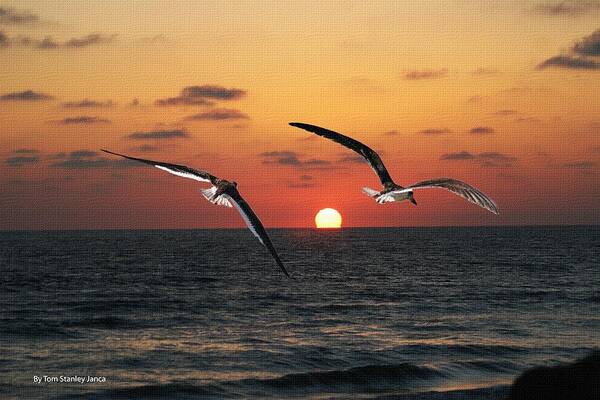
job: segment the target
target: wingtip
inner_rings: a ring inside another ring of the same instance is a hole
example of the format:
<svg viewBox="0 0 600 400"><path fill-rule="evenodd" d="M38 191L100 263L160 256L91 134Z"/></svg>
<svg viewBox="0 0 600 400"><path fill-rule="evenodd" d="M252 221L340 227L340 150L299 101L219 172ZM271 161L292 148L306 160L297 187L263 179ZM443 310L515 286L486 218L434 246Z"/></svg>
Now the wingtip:
<svg viewBox="0 0 600 400"><path fill-rule="evenodd" d="M120 155L118 154L113 152L105 149L99 149L103 152L114 155Z"/></svg>

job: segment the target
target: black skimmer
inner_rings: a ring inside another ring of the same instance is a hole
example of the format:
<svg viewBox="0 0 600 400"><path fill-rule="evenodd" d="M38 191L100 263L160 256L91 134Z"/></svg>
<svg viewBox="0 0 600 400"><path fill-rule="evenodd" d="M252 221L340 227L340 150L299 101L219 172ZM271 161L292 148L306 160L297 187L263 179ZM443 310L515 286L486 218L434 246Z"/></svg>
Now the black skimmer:
<svg viewBox="0 0 600 400"><path fill-rule="evenodd" d="M213 204L229 207L235 206L244 220L249 229L258 239L263 246L266 247L278 265L286 276L290 277L278 255L269 237L260 220L238 191L236 182L218 178L204 171L193 169L185 166L132 157L116 153L106 150L101 151L118 156L148 164L177 176L191 179L202 182L210 182L213 186L208 189L201 190L204 197Z"/></svg>
<svg viewBox="0 0 600 400"><path fill-rule="evenodd" d="M373 150L361 142L339 133L313 125L293 122L289 125L308 131L336 142L354 151L364 157L378 176L384 188L385 189L379 191L366 187L362 190L380 204L391 202L408 200L417 205L412 193L415 189L430 188L443 188L495 214L499 214L499 210L493 200L477 189L464 182L455 179L447 178L438 178L417 183L407 187L403 187L395 183L392 179L378 154Z"/></svg>

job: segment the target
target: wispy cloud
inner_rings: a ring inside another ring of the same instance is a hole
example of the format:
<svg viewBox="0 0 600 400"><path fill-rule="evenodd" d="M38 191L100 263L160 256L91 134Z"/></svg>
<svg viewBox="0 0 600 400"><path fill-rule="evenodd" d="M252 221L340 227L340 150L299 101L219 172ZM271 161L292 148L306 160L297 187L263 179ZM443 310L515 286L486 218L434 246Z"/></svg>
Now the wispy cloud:
<svg viewBox="0 0 600 400"><path fill-rule="evenodd" d="M98 44L108 43L114 41L117 36L116 34L106 35L108 34L93 33L79 38L72 38L62 44L62 47L71 48L80 48Z"/></svg>
<svg viewBox="0 0 600 400"><path fill-rule="evenodd" d="M337 161L337 162L344 163L367 163L367 160L363 157L357 154L343 154Z"/></svg>
<svg viewBox="0 0 600 400"><path fill-rule="evenodd" d="M578 16L600 11L600 1L594 0L563 0L561 1L556 1L541 3L535 6L534 10L541 14L553 16Z"/></svg>
<svg viewBox="0 0 600 400"><path fill-rule="evenodd" d="M298 183L292 182L288 182L287 186L288 188L297 189L301 189L317 187L318 186L314 183L310 182L304 182Z"/></svg>
<svg viewBox="0 0 600 400"><path fill-rule="evenodd" d="M37 101L50 100L54 97L44 93L38 92L31 90L27 90L25 91L8 93L0 96L0 101Z"/></svg>
<svg viewBox="0 0 600 400"><path fill-rule="evenodd" d="M186 119L191 120L206 120L211 121L232 120L249 119L249 116L245 114L238 110L234 109L219 108L208 111L196 114L191 116Z"/></svg>
<svg viewBox="0 0 600 400"><path fill-rule="evenodd" d="M12 8L0 7L0 24L22 25L35 24L40 21L39 16L28 11L16 10Z"/></svg>
<svg viewBox="0 0 600 400"><path fill-rule="evenodd" d="M160 147L148 144L144 144L144 145L133 147L132 146L131 150L139 152L155 152L160 150L161 149Z"/></svg>
<svg viewBox="0 0 600 400"><path fill-rule="evenodd" d="M507 109L502 109L504 110L499 110L493 113L493 115L502 116L510 116L518 114L519 113L515 110Z"/></svg>
<svg viewBox="0 0 600 400"><path fill-rule="evenodd" d="M5 160L5 164L11 167L20 167L26 165L34 164L39 162L39 157L34 155L26 156L20 155L22 156L14 156L10 157Z"/></svg>
<svg viewBox="0 0 600 400"><path fill-rule="evenodd" d="M55 155L54 159L59 161L50 164L51 167L69 169L80 169L103 168L123 168L138 167L142 164L131 160L120 158L108 158L100 156L98 152L83 149L81 150L74 151L68 154L62 153Z"/></svg>
<svg viewBox="0 0 600 400"><path fill-rule="evenodd" d="M475 158L475 156L471 153L466 151L462 151L460 152L443 154L440 158L442 160L470 160Z"/></svg>
<svg viewBox="0 0 600 400"><path fill-rule="evenodd" d="M471 75L476 76L490 76L499 74L498 70L480 67L472 71L471 70Z"/></svg>
<svg viewBox="0 0 600 400"><path fill-rule="evenodd" d="M3 48L12 45L24 47L29 47L42 50L71 49L78 49L100 44L103 44L113 42L117 36L116 34L107 34L95 33L80 37L75 37L62 42L58 41L51 36L47 36L42 39L34 38L27 36L11 37L2 32L0 35L0 44Z"/></svg>
<svg viewBox="0 0 600 400"><path fill-rule="evenodd" d="M155 105L163 107L169 106L188 105L195 105L210 106L214 105L214 102L209 101L203 98L194 98L178 96L179 97L173 97L169 98L159 99L155 101Z"/></svg>
<svg viewBox="0 0 600 400"><path fill-rule="evenodd" d="M156 100L155 105L160 106L189 105L205 105L209 106L214 104L212 100L220 100L224 101L231 100L236 100L241 98L246 95L246 91L238 88L227 88L216 85L204 85L200 86L190 86L183 88L178 96Z"/></svg>
<svg viewBox="0 0 600 400"><path fill-rule="evenodd" d="M38 154L39 152L38 150L34 149L21 148L14 151L15 154Z"/></svg>
<svg viewBox="0 0 600 400"><path fill-rule="evenodd" d="M128 135L127 134L127 138L137 140L156 139L160 140L182 138L188 138L189 134L185 130L181 129L176 129L174 130L167 130L143 131L134 132Z"/></svg>
<svg viewBox="0 0 600 400"><path fill-rule="evenodd" d="M405 73L404 78L408 80L415 80L434 79L441 78L447 75L447 69L443 69L435 70L415 70L409 71Z"/></svg>
<svg viewBox="0 0 600 400"><path fill-rule="evenodd" d="M484 167L512 167L518 159L516 157L497 152L493 152L471 153L467 151L462 151L460 152L443 154L440 158L440 160L453 161L473 161Z"/></svg>
<svg viewBox="0 0 600 400"><path fill-rule="evenodd" d="M419 134L429 136L437 136L453 132L449 129L445 128L427 128L429 129L424 129L417 132Z"/></svg>
<svg viewBox="0 0 600 400"><path fill-rule="evenodd" d="M57 122L65 125L86 124L95 124L110 123L110 120L101 118L94 116L79 116L75 117L67 117Z"/></svg>
<svg viewBox="0 0 600 400"><path fill-rule="evenodd" d="M566 168L577 169L581 169L588 170L596 168L596 163L592 161L586 160L582 160L584 161L580 161L565 163L562 166Z"/></svg>
<svg viewBox="0 0 600 400"><path fill-rule="evenodd" d="M62 103L62 107L67 108L103 108L112 107L116 104L110 100L104 102L86 99L80 101L66 102Z"/></svg>
<svg viewBox="0 0 600 400"><path fill-rule="evenodd" d="M10 45L10 38L2 31L0 31L0 48L7 47Z"/></svg>
<svg viewBox="0 0 600 400"><path fill-rule="evenodd" d="M325 167L331 165L330 161L319 159L301 159L298 153L291 151L273 151L269 152L264 152L258 155L264 158L263 163L268 164L277 164L302 168L316 168Z"/></svg>
<svg viewBox="0 0 600 400"><path fill-rule="evenodd" d="M470 128L469 133L479 135L484 135L491 134L495 132L493 128L489 127L480 126L478 127Z"/></svg>

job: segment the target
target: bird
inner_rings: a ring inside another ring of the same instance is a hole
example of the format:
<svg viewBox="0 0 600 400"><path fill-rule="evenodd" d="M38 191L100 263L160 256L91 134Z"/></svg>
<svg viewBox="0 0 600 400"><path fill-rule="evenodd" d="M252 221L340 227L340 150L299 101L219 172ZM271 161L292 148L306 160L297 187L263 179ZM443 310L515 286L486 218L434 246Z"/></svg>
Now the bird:
<svg viewBox="0 0 600 400"><path fill-rule="evenodd" d="M354 151L359 154L367 160L371 167L378 176L383 186L383 190L380 191L366 187L362 189L367 195L375 199L378 204L382 204L390 202L398 202L409 200L412 204L417 205L413 195L414 190L429 188L441 188L449 191L497 215L499 214L499 209L492 199L474 187L464 182L450 178L440 178L423 181L406 187L401 186L395 183L388 172L380 157L376 152L366 145L354 139L339 133L317 126L309 124L296 122L291 122L289 125L302 129L331 140L344 146Z"/></svg>
<svg viewBox="0 0 600 400"><path fill-rule="evenodd" d="M292 278L284 266L260 220L249 205L239 193L236 182L219 178L207 172L195 169L182 165L168 163L133 157L101 149L103 152L151 165L157 168L177 176L191 179L202 182L209 182L213 185L210 188L201 190L202 195L210 202L217 205L228 207L235 207L238 211L249 229L264 247L268 250L283 273L289 278Z"/></svg>

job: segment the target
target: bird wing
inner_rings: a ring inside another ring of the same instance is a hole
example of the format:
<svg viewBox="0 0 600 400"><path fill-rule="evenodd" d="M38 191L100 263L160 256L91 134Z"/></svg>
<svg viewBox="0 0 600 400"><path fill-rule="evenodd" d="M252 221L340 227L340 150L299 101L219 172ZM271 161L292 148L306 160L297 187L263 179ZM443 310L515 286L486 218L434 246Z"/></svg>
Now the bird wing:
<svg viewBox="0 0 600 400"><path fill-rule="evenodd" d="M492 199L474 187L464 182L458 180L447 178L440 178L436 179L424 181L407 187L402 190L408 190L426 188L442 188L447 190L497 215L499 214L498 208Z"/></svg>
<svg viewBox="0 0 600 400"><path fill-rule="evenodd" d="M392 184L393 182L387 170L378 154L368 146L356 140L342 134L313 125L302 123L291 122L290 125L298 128L303 129L329 139L342 145L354 151L364 157L369 163L371 167L378 176L383 185Z"/></svg>
<svg viewBox="0 0 600 400"><path fill-rule="evenodd" d="M267 248L278 265L286 276L290 279L290 276L279 257L269 237L260 220L251 208L247 202L246 202L235 188L228 188L226 192L221 196L226 196L233 204L237 209L251 232L255 235L263 246Z"/></svg>
<svg viewBox="0 0 600 400"><path fill-rule="evenodd" d="M144 159L127 156L102 149L102 151L111 154L148 164L175 175L178 176L191 179L202 182L210 182L215 185L219 180L218 178L204 171L193 169L183 165L179 165Z"/></svg>

